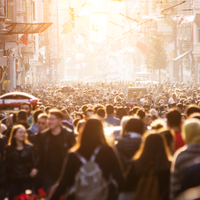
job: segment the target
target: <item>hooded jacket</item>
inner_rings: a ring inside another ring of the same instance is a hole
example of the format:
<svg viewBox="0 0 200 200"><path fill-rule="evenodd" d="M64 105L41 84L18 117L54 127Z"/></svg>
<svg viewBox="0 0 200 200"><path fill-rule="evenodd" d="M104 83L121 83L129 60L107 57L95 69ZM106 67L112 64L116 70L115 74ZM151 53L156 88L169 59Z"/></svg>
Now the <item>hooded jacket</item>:
<svg viewBox="0 0 200 200"><path fill-rule="evenodd" d="M142 140L142 136L138 133L132 132L127 132L123 137L123 138L119 140L117 146L116 144L117 149L119 152L123 162L125 166L129 163L129 161L139 149Z"/></svg>
<svg viewBox="0 0 200 200"><path fill-rule="evenodd" d="M175 154L173 158L171 172L172 170L171 174L170 183L171 181L170 188L170 199L174 199L178 194L179 190L180 190L182 177L187 167L192 166L190 165L194 164L194 159L198 157L199 157L200 153L200 120L198 119L189 119L184 122L184 123L182 127L183 138L185 141L186 145L178 150Z"/></svg>

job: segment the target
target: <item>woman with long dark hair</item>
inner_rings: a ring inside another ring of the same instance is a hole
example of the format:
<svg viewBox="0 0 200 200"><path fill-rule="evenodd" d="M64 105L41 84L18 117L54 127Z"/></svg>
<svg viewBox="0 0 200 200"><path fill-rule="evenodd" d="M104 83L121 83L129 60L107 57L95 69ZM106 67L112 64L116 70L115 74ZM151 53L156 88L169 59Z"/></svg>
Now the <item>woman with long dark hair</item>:
<svg viewBox="0 0 200 200"><path fill-rule="evenodd" d="M28 189L32 189L32 182L31 178L35 176L37 174L37 170L34 167L32 149L32 145L29 144L27 138L26 130L25 130L24 126L20 125L14 125L12 129L11 134L9 140L8 146L6 147L5 160L6 171L8 180L9 200L13 200L15 196L17 196L24 192Z"/></svg>
<svg viewBox="0 0 200 200"><path fill-rule="evenodd" d="M118 190L119 192L122 188L124 181L117 159L111 147L109 147L106 141L104 134L103 126L101 122L97 119L89 119L86 123L83 132L79 136L79 140L77 145L74 149L69 155L64 174L56 190L51 199L51 200L55 200L59 199L60 195L64 194L66 190L68 191L67 196L73 199L80 199L80 192L82 196L81 200L82 199L89 199L93 200L99 199L106 200L110 199L114 200L112 189L109 184L110 179L112 176L118 186ZM95 186L99 181L102 174L102 180L100 185ZM90 175L84 174L83 171L87 171ZM99 172L99 176L95 176L97 171ZM96 168L96 173L93 169L94 165ZM89 192L85 192L88 191L88 188L91 188ZM99 191L99 196L97 195L97 191ZM92 186L90 181L94 184ZM104 193L106 194L101 197ZM79 182L81 185L80 187Z"/></svg>
<svg viewBox="0 0 200 200"><path fill-rule="evenodd" d="M162 136L154 131L150 133L146 133L143 138L143 141L139 150L134 157L134 161L133 162L132 167L128 175L127 182L127 187L129 190L134 192L134 200L149 200L153 199L164 200L169 200L169 180L170 174L171 156L168 149L166 142Z"/></svg>

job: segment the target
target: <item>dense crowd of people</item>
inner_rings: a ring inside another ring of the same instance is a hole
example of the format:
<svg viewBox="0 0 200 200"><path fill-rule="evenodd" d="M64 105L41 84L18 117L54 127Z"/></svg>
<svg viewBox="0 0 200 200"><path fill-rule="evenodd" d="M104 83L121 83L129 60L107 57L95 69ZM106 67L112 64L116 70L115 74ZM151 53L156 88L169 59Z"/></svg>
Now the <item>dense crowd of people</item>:
<svg viewBox="0 0 200 200"><path fill-rule="evenodd" d="M183 83L176 82L172 83L165 82L161 84L146 83L131 83L131 86L147 88L148 93L134 92L129 102L127 96L130 82L69 82L74 92L62 92L61 87L69 83L60 82L55 84L21 87L18 91L26 92L35 96L40 99L35 111L29 102L22 103L20 110L9 114L6 118L2 112L1 116L0 145L0 199L7 198L13 200L18 196L28 190L35 194L42 190L45 196L53 200L65 199L70 200L151 200L200 199L199 191L200 179L199 172L200 166L200 85L191 82Z"/></svg>

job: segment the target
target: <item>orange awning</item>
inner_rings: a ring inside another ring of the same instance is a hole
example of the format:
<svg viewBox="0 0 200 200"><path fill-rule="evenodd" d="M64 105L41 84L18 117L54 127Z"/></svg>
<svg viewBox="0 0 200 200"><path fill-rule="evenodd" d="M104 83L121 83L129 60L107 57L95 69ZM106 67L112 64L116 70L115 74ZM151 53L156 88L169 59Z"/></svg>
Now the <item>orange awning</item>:
<svg viewBox="0 0 200 200"><path fill-rule="evenodd" d="M40 33L44 32L47 28L51 26L54 23L47 22L49 23L44 23L44 22L42 23L10 23L6 24L6 30L7 30L4 34L8 35L13 34L33 34Z"/></svg>

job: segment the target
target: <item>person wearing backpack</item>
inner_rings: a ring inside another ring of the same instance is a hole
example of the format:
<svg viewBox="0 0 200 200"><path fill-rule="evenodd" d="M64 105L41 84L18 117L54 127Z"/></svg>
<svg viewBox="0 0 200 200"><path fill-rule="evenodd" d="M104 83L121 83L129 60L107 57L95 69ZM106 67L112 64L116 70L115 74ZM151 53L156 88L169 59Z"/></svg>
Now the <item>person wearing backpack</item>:
<svg viewBox="0 0 200 200"><path fill-rule="evenodd" d="M129 173L127 177L126 190L134 192L133 200L169 200L169 186L170 174L171 156L168 149L166 142L162 136L154 131L155 132L148 132L144 134L143 139L141 146L139 150L134 157L134 162L133 160L132 166Z"/></svg>
<svg viewBox="0 0 200 200"><path fill-rule="evenodd" d="M97 119L89 119L86 124L82 133L83 134L79 134L79 140L77 145L74 152L73 150L68 156L68 161L67 161L64 174L57 188L51 198L51 200L58 200L60 196L64 194L67 188L67 199L78 200L113 200L117 199L116 192L120 192L124 185L124 178L121 171L120 166L113 150L107 143L104 134L103 126L101 122ZM113 181L115 184L115 190L112 186Z"/></svg>

